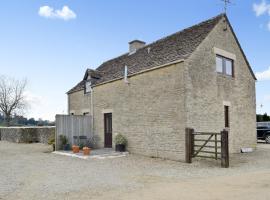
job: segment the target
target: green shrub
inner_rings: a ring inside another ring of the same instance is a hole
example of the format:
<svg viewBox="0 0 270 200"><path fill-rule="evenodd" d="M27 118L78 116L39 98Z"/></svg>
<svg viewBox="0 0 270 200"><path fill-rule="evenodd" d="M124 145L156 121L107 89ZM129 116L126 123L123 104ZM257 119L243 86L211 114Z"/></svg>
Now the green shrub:
<svg viewBox="0 0 270 200"><path fill-rule="evenodd" d="M127 140L123 135L119 134L117 134L114 139L116 145L126 145L127 144Z"/></svg>
<svg viewBox="0 0 270 200"><path fill-rule="evenodd" d="M82 142L80 142L79 145L79 149L84 149L82 148L86 145Z"/></svg>
<svg viewBox="0 0 270 200"><path fill-rule="evenodd" d="M59 138L62 145L66 145L68 142L68 140L66 136L64 135L60 135Z"/></svg>
<svg viewBox="0 0 270 200"><path fill-rule="evenodd" d="M53 136L51 136L48 141L49 146L50 145L54 145L55 143L55 137Z"/></svg>

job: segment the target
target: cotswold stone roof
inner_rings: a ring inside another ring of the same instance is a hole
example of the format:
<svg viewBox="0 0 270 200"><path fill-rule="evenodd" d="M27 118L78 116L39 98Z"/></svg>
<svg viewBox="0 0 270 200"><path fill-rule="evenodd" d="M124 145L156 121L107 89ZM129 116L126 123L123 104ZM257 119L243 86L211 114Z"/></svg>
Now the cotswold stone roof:
<svg viewBox="0 0 270 200"><path fill-rule="evenodd" d="M99 74L99 77L91 77L91 84L95 85L115 79L120 78L124 76L124 72L125 64L128 68L128 75L129 75L158 66L173 62L181 59L185 59L189 57L192 53L213 29L220 20L225 14L222 14L215 17L191 27L183 30L159 40L156 41L139 49L134 53L131 54L127 53L118 57L105 62L102 64L95 70L88 69L85 76L83 80L70 90L68 93L70 93L84 89L84 84L87 75L91 75L91 73Z"/></svg>

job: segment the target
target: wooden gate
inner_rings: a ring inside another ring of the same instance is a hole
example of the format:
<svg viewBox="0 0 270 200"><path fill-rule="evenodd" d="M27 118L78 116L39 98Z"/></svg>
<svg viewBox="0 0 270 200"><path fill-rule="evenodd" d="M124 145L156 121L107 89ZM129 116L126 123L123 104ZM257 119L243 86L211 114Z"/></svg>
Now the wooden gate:
<svg viewBox="0 0 270 200"><path fill-rule="evenodd" d="M228 135L228 131L224 130L219 133L209 132L195 132L194 129L188 128L186 128L186 162L188 163L192 163L192 158L199 157L204 158L208 158L217 160L221 160L221 166L225 168L229 168L229 156Z"/></svg>

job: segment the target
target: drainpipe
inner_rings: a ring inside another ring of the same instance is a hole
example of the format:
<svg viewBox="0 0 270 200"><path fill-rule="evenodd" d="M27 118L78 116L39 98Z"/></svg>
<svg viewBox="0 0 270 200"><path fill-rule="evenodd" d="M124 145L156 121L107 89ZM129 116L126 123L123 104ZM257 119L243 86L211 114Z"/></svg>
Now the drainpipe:
<svg viewBox="0 0 270 200"><path fill-rule="evenodd" d="M92 125L92 127L90 128L93 130L91 130L94 138L94 117L93 102L93 89L91 85L90 89L91 87L91 94L90 92L91 96L90 95L91 99L90 103L91 105L90 104L91 109L90 107L91 111L91 115L92 119L91 117Z"/></svg>

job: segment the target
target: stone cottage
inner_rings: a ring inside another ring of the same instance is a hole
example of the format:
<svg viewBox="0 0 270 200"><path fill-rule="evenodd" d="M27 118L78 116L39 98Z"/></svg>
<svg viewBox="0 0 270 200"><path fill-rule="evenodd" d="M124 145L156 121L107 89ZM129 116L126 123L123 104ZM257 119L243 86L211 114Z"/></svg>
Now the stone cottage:
<svg viewBox="0 0 270 200"><path fill-rule="evenodd" d="M147 45L143 41L135 40L129 43L129 52L118 57L105 62L95 70L87 69L83 79L73 88L68 93L68 112L72 115L93 115L93 133L99 136L98 147L113 147L113 138L116 133L122 133L128 139L128 152L176 160L183 160L185 148L185 128L190 127L198 131L211 131L218 132L225 128L229 129L230 153L240 152L241 147L254 147L256 143L256 112L255 85L256 79L253 72L228 19L224 13L213 18L156 41Z"/></svg>

